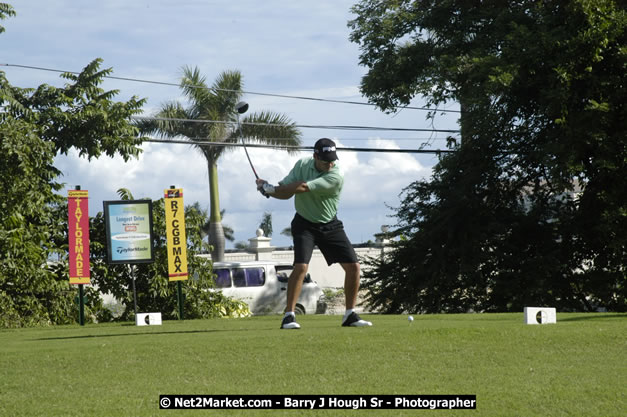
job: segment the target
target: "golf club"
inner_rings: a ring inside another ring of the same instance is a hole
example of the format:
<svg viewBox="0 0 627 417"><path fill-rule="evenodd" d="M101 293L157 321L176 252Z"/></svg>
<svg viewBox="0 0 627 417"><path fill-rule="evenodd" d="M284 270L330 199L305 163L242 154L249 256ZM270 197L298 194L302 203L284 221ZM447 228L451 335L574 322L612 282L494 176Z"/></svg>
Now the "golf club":
<svg viewBox="0 0 627 417"><path fill-rule="evenodd" d="M248 160L254 174L257 179L260 179L253 165L246 147L243 136L241 127L240 118L240 114L244 113L248 110L249 106L247 102L241 101L234 106L237 112L237 120L240 137L242 144L246 154Z"/></svg>

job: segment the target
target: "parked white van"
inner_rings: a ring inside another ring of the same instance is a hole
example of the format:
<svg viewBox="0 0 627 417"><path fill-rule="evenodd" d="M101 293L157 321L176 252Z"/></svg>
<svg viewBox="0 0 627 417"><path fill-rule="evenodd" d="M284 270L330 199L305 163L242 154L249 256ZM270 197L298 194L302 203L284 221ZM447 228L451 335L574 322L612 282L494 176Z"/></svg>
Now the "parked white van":
<svg viewBox="0 0 627 417"><path fill-rule="evenodd" d="M287 281L293 267L289 264L272 261L241 261L239 262L213 262L213 270L216 275L216 287L225 295L238 299L247 303L251 312L255 314L266 314L283 313L286 305ZM307 273L295 310L296 314L315 314L319 308L318 304L323 292Z"/></svg>

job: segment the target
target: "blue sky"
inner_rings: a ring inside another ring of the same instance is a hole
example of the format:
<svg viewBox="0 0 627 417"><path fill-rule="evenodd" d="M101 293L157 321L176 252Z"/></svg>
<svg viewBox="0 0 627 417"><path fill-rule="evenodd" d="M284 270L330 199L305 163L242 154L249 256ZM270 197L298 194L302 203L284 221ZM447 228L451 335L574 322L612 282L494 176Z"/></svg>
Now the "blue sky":
<svg viewBox="0 0 627 417"><path fill-rule="evenodd" d="M93 59L102 57L105 67L113 67L113 76L177 83L183 66L198 66L210 84L221 71L235 69L243 73L245 91L338 100L367 101L359 92L359 82L367 70L359 65L359 48L349 40L350 7L356 2L341 0L291 1L287 0L241 1L164 0L158 1L103 0L98 2L62 0L10 1L18 15L2 22L6 32L0 36L0 63L79 71ZM189 146L147 143L140 159L124 163L121 158L102 158L89 162L72 154L57 157L56 164L65 173L61 180L70 189L77 184L90 191L90 214L102 211L102 201L117 199L116 189L129 188L135 196L158 199L171 184L184 188L186 205L198 201L204 208L209 206L207 170L204 159ZM430 176L432 166L438 161L434 155L343 152L338 155L345 174L345 185L338 214L354 244L373 239L382 224L394 224L389 206L398 206L400 191L413 181ZM361 125L394 128L457 129L456 113L438 116L433 124L423 111L406 109L394 114L385 114L373 107L250 95L244 95L252 111L267 110L285 114L298 124L315 125ZM294 212L292 201L267 200L255 192L254 179L243 150L239 149L225 155L219 162L221 206L226 212L223 222L235 230L236 242L252 238L264 212L272 212L274 231L272 244L286 247L291 241L278 233L289 224ZM312 146L316 139L324 136L333 138L343 147L416 148L431 138L430 148L444 148L445 133L361 131L302 129L304 146ZM182 100L179 89L175 87L107 79L102 88L121 90L116 100L124 100L134 95L148 99L144 112L149 115L166 101ZM250 156L260 176L272 182L281 180L299 157L272 150L250 149ZM20 87L35 87L44 83L61 86L64 82L57 73L1 65L11 84ZM423 105L418 97L412 105ZM457 109L455 102L446 108Z"/></svg>

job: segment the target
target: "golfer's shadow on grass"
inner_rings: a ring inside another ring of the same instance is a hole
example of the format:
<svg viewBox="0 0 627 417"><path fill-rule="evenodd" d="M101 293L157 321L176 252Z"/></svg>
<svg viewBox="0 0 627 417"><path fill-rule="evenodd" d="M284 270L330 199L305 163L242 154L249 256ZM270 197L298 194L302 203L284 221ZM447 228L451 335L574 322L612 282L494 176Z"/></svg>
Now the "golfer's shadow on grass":
<svg viewBox="0 0 627 417"><path fill-rule="evenodd" d="M560 318L559 322L580 321L598 320L613 319L627 319L627 314L623 313L615 314L597 314L593 313L585 316Z"/></svg>
<svg viewBox="0 0 627 417"><path fill-rule="evenodd" d="M56 337L49 337L34 339L32 339L36 341L51 340L67 340L76 339L99 338L110 337L133 336L144 336L159 335L182 334L208 333L212 333L224 331L228 331L231 332L240 330L244 331L247 329L229 329L227 330L200 330L178 331L169 331L147 332L139 332L116 334L83 335L78 336Z"/></svg>

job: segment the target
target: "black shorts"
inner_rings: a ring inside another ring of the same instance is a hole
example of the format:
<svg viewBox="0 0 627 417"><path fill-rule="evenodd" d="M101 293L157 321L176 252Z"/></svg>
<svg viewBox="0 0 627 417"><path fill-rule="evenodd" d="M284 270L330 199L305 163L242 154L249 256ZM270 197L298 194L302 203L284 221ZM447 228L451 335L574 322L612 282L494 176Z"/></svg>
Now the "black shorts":
<svg viewBox="0 0 627 417"><path fill-rule="evenodd" d="M336 218L327 223L312 223L301 216L297 213L291 223L291 229L294 245L294 263L309 264L315 244L320 249L328 265L335 263L357 263L358 261L354 250L348 238L345 233L342 222Z"/></svg>

